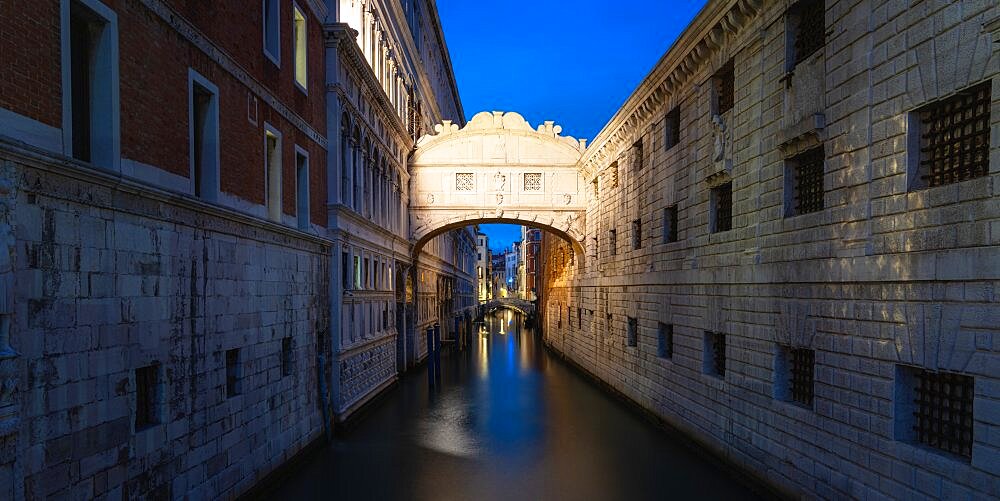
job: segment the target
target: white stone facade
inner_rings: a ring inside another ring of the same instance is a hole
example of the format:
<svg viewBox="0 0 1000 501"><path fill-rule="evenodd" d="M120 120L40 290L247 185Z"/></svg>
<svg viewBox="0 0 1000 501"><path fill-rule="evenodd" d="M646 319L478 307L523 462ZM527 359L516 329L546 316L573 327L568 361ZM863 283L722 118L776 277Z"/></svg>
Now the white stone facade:
<svg viewBox="0 0 1000 501"><path fill-rule="evenodd" d="M995 291L1000 281L1000 97L999 6L994 2L825 2L825 45L790 71L788 48L791 2L711 1L587 150L580 165L596 189L587 211L588 262L572 264L567 244L547 236L544 254L545 342L585 369L715 454L788 493L804 497L989 499L1000 491L1000 298ZM990 87L988 171L973 179L931 188L914 187L916 110L984 82ZM971 452L966 458L917 442L911 436L913 397L904 374L924 370L974 378ZM822 208L807 214L789 215L788 158L819 143L824 146ZM813 405L798 405L782 400L787 384L783 353L796 347L815 353ZM713 78L728 61L734 61L733 109L721 110ZM732 230L716 222L720 187L732 182ZM724 333L722 376L711 344L716 336ZM669 113L679 106L679 141L670 135ZM669 352L661 343L668 331L672 338ZM669 227L675 209L676 235Z"/></svg>

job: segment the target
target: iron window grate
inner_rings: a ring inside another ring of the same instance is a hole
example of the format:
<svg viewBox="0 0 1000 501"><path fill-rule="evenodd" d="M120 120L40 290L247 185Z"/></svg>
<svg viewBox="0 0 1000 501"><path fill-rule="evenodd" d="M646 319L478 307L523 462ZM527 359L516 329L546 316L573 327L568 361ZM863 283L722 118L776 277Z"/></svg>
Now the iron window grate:
<svg viewBox="0 0 1000 501"><path fill-rule="evenodd" d="M632 233L633 240L632 244L633 250L641 249L642 245L642 223L641 219L637 219L632 222L632 227L633 235Z"/></svg>
<svg viewBox="0 0 1000 501"><path fill-rule="evenodd" d="M610 255L617 255L617 234L616 230L612 229L609 233L609 249Z"/></svg>
<svg viewBox="0 0 1000 501"><path fill-rule="evenodd" d="M665 123L665 150L668 150L680 143L680 114L679 105L667 113Z"/></svg>
<svg viewBox="0 0 1000 501"><path fill-rule="evenodd" d="M825 2L821 0L800 0L793 8L798 18L797 29L795 35L795 65L803 61L820 49L825 45Z"/></svg>
<svg viewBox="0 0 1000 501"><path fill-rule="evenodd" d="M930 188L985 176L989 166L991 83L987 81L951 97L925 106L918 111L921 122L921 178Z"/></svg>
<svg viewBox="0 0 1000 501"><path fill-rule="evenodd" d="M628 317L627 324L627 346L632 347L637 347L637 319L633 317Z"/></svg>
<svg viewBox="0 0 1000 501"><path fill-rule="evenodd" d="M918 442L970 459L973 439L973 413L974 377L945 372L919 371L916 375L915 395L914 428Z"/></svg>
<svg viewBox="0 0 1000 501"><path fill-rule="evenodd" d="M802 153L793 158L795 174L794 194L795 214L804 214L824 210L824 168L825 154L823 146L819 146Z"/></svg>
<svg viewBox="0 0 1000 501"><path fill-rule="evenodd" d="M734 108L734 60L730 60L720 68L716 73L713 79L716 95L716 109L718 116Z"/></svg>
<svg viewBox="0 0 1000 501"><path fill-rule="evenodd" d="M790 360L789 369L791 396L793 401L806 406L812 406L814 395L814 369L815 353L813 350L805 348L792 348L789 350Z"/></svg>
<svg viewBox="0 0 1000 501"><path fill-rule="evenodd" d="M727 231L732 229L732 183L728 182L713 189L715 202L715 226L714 231L717 232Z"/></svg>

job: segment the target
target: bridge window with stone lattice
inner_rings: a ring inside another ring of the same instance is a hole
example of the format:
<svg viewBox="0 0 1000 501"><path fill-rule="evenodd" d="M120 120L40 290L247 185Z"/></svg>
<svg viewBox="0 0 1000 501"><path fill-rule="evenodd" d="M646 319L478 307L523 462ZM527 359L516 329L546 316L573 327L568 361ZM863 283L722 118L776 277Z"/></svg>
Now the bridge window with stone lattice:
<svg viewBox="0 0 1000 501"><path fill-rule="evenodd" d="M542 173L524 173L524 191L542 191Z"/></svg>
<svg viewBox="0 0 1000 501"><path fill-rule="evenodd" d="M474 191L474 173L456 173L456 191Z"/></svg>

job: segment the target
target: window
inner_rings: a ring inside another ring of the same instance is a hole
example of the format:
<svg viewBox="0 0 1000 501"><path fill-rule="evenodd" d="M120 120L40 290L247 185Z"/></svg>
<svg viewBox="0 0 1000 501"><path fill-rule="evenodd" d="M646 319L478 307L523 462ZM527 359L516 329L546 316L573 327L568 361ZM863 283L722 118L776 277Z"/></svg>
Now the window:
<svg viewBox="0 0 1000 501"><path fill-rule="evenodd" d="M897 366L897 379L895 400L896 434L897 439L925 445L961 457L966 460L971 459L973 438L974 377L950 372L940 372L905 366Z"/></svg>
<svg viewBox="0 0 1000 501"><path fill-rule="evenodd" d="M668 207L664 208L663 215L663 239L664 243L669 243L678 241L678 209L676 204Z"/></svg>
<svg viewBox="0 0 1000 501"><path fill-rule="evenodd" d="M825 45L825 0L800 0L791 6L787 14L787 22L788 34L786 40L788 49L787 54L787 67L789 71L820 49Z"/></svg>
<svg viewBox="0 0 1000 501"><path fill-rule="evenodd" d="M297 224L299 229L306 230L310 228L310 208L309 157L308 152L296 145L295 159L296 169L296 206Z"/></svg>
<svg viewBox="0 0 1000 501"><path fill-rule="evenodd" d="M714 233L725 231L732 229L732 183L728 182L711 190L712 225L711 232Z"/></svg>
<svg viewBox="0 0 1000 501"><path fill-rule="evenodd" d="M306 17L297 4L293 4L292 8L293 20L293 44L295 71L295 81L299 88L306 92L308 88L307 79L307 66L308 62L307 53L307 28Z"/></svg>
<svg viewBox="0 0 1000 501"><path fill-rule="evenodd" d="M599 184L599 177L595 176L591 183L592 189L592 193L595 199L598 199L600 195Z"/></svg>
<svg viewBox="0 0 1000 501"><path fill-rule="evenodd" d="M609 255L617 255L617 233L615 229L609 230Z"/></svg>
<svg viewBox="0 0 1000 501"><path fill-rule="evenodd" d="M912 160L908 162L910 166L910 190L940 186L986 176L989 169L990 133L991 82L987 81L964 90L952 96L923 106L911 114L910 125L911 132L908 147Z"/></svg>
<svg viewBox="0 0 1000 501"><path fill-rule="evenodd" d="M673 325L660 322L658 325L658 336L657 355L661 358L672 358L673 354Z"/></svg>
<svg viewBox="0 0 1000 501"><path fill-rule="evenodd" d="M348 252L344 251L342 253L341 269L342 279L342 287L345 291L351 288L351 275L349 266L350 260L350 256Z"/></svg>
<svg viewBox="0 0 1000 501"><path fill-rule="evenodd" d="M715 74L712 79L713 101L713 110L715 115L721 115L732 109L734 105L734 63L731 58L727 63L722 66Z"/></svg>
<svg viewBox="0 0 1000 501"><path fill-rule="evenodd" d="M785 161L785 216L790 217L803 214L820 211L824 208L824 162L825 156L823 146L818 146L793 157Z"/></svg>
<svg viewBox="0 0 1000 501"><path fill-rule="evenodd" d="M62 28L69 35L63 38L62 53L62 86L69 91L63 93L63 130L66 153L79 160L101 167L119 170L121 157L119 129L120 121L119 101L118 50L117 16L114 12L98 0L70 0L63 3L64 17L69 23Z"/></svg>
<svg viewBox="0 0 1000 501"><path fill-rule="evenodd" d="M726 334L711 332L706 331L704 339L703 358L703 372L707 374L716 376L721 378L725 376L726 366Z"/></svg>
<svg viewBox="0 0 1000 501"><path fill-rule="evenodd" d="M582 327L582 308L578 307L576 311L577 315L577 325L578 327Z"/></svg>
<svg viewBox="0 0 1000 501"><path fill-rule="evenodd" d="M641 249L642 245L642 223L641 218L633 221L632 224L632 244L633 250Z"/></svg>
<svg viewBox="0 0 1000 501"><path fill-rule="evenodd" d="M366 289L371 288L370 275L369 276L370 266L370 260L366 257L364 260L363 274L362 287Z"/></svg>
<svg viewBox="0 0 1000 501"><path fill-rule="evenodd" d="M218 88L193 70L189 70L189 121L190 175L194 195L209 201L217 200L219 189L219 166L220 162L219 131Z"/></svg>
<svg viewBox="0 0 1000 501"><path fill-rule="evenodd" d="M665 150L670 150L680 142L680 110L678 105L671 110L666 115L664 128L665 134Z"/></svg>
<svg viewBox="0 0 1000 501"><path fill-rule="evenodd" d="M627 346L632 347L637 347L637 319L632 317L628 317L627 322Z"/></svg>
<svg viewBox="0 0 1000 501"><path fill-rule="evenodd" d="M161 393L159 381L159 365L156 364L140 368L135 370L136 398L135 431L139 431L161 422L160 409Z"/></svg>
<svg viewBox="0 0 1000 501"><path fill-rule="evenodd" d="M456 191L474 191L474 173L456 173Z"/></svg>
<svg viewBox="0 0 1000 501"><path fill-rule="evenodd" d="M541 191L542 187L542 177L541 173L524 173L524 191Z"/></svg>
<svg viewBox="0 0 1000 501"><path fill-rule="evenodd" d="M354 256L354 289L362 289L362 281L360 256Z"/></svg>
<svg viewBox="0 0 1000 501"><path fill-rule="evenodd" d="M280 66L280 28L279 23L280 9L279 0L263 0L262 4L263 16L263 46L264 54L276 65Z"/></svg>
<svg viewBox="0 0 1000 501"><path fill-rule="evenodd" d="M282 222L282 200L281 136L276 129L265 123L265 168L267 187L265 199L268 219L275 222Z"/></svg>
<svg viewBox="0 0 1000 501"><path fill-rule="evenodd" d="M240 356L239 349L231 349L226 351L225 357L226 369L226 391L227 397L232 397L241 394L241 375Z"/></svg>
<svg viewBox="0 0 1000 501"><path fill-rule="evenodd" d="M642 170L643 166L644 154L643 143L641 139L633 143L632 150L632 165L634 171L638 171Z"/></svg>
<svg viewBox="0 0 1000 501"><path fill-rule="evenodd" d="M785 346L779 346L775 366L775 396L780 400L793 402L806 407L812 407L814 394L814 369L815 351L810 349Z"/></svg>
<svg viewBox="0 0 1000 501"><path fill-rule="evenodd" d="M292 374L292 364L293 358L292 341L291 337L286 337L282 339L281 346L281 370L283 376L288 376Z"/></svg>

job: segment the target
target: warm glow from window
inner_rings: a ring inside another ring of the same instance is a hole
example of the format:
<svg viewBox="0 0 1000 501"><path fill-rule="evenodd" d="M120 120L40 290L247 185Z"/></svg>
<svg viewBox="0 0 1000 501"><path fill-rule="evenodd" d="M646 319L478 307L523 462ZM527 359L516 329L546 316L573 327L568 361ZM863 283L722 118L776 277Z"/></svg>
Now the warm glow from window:
<svg viewBox="0 0 1000 501"><path fill-rule="evenodd" d="M305 17L301 10L297 6L293 6L294 55L295 73L295 80L303 89L307 88L307 50L306 21Z"/></svg>

